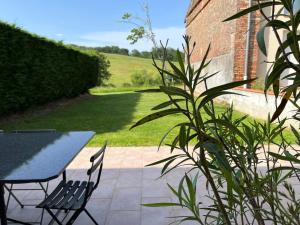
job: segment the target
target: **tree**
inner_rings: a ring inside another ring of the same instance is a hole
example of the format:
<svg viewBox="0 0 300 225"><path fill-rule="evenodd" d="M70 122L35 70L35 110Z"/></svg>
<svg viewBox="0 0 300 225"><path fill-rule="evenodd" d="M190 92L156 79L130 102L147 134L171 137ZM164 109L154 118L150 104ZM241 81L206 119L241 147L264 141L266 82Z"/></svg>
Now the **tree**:
<svg viewBox="0 0 300 225"><path fill-rule="evenodd" d="M154 47L154 48L158 48L158 46L152 26L152 21L150 15L150 11L148 2L145 1L145 2L141 4L142 11L144 12L145 16L144 18L136 16L134 16L130 13L125 13L122 17L122 22L132 25L133 27L130 32L130 33L127 38L128 42L129 40L131 44L133 44L137 43L140 39L144 39L145 38L151 41Z"/></svg>
<svg viewBox="0 0 300 225"><path fill-rule="evenodd" d="M131 56L140 57L141 57L141 53L137 50L135 49L131 51Z"/></svg>

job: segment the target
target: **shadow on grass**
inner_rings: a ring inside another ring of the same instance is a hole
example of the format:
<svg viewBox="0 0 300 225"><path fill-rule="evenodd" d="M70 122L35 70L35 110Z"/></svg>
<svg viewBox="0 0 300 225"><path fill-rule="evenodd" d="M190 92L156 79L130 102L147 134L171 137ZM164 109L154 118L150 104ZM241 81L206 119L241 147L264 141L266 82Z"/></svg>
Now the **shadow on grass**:
<svg viewBox="0 0 300 225"><path fill-rule="evenodd" d="M35 129L54 128L60 131L92 130L99 134L118 131L128 124L132 123L134 113L141 94L139 93L122 93L120 94L92 95L87 98L68 106L62 106L55 110L44 115L28 116L21 118L9 123L0 124L1 128L6 130L21 129Z"/></svg>

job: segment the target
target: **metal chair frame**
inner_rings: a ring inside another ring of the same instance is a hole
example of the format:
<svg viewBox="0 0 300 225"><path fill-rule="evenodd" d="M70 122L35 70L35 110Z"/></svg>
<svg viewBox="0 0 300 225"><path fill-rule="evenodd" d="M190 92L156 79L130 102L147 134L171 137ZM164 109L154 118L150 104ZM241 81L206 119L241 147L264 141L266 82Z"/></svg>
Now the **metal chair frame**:
<svg viewBox="0 0 300 225"><path fill-rule="evenodd" d="M69 220L66 223L66 225L72 225L76 220L81 213L85 212L95 225L98 225L97 221L93 217L86 208L86 206L93 193L97 188L100 182L102 172L104 156L107 144L106 144L96 153L90 158L91 166L87 171L88 181L69 181L67 182L63 181L55 188L53 192L49 194L47 198L36 207L41 208L46 210L50 215L53 219L50 223L54 221L60 225L63 225L64 220L67 218L68 214L72 211L73 213ZM60 221L57 216L60 211L68 211L67 215ZM96 180L94 183L92 180L94 173L98 169L98 173L96 176ZM56 214L51 210L57 210ZM81 186L83 188L80 190Z"/></svg>

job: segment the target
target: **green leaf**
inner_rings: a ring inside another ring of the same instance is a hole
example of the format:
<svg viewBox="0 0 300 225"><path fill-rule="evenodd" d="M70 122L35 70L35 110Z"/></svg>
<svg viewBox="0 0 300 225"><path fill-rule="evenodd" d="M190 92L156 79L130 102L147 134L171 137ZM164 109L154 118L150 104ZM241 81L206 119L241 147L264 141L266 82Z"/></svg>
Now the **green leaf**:
<svg viewBox="0 0 300 225"><path fill-rule="evenodd" d="M255 80L257 79L248 79L250 80L237 81L225 84L211 88L203 92L200 96L201 97L207 96L210 95L215 95L217 91L218 92L230 89L241 86L242 85L250 83Z"/></svg>
<svg viewBox="0 0 300 225"><path fill-rule="evenodd" d="M185 147L187 144L186 130L185 125L183 125L180 127L179 138L179 145L181 149L185 149Z"/></svg>
<svg viewBox="0 0 300 225"><path fill-rule="evenodd" d="M205 147L209 153L216 157L217 161L217 162L220 166L228 171L231 171L231 168L229 163L227 159L226 158L224 151L216 144L209 142L205 142L203 145L203 147Z"/></svg>
<svg viewBox="0 0 300 225"><path fill-rule="evenodd" d="M210 43L203 58L199 68L198 67L197 73L195 77L194 82L193 89L195 89L198 83L199 78L201 74L201 73L205 67L206 66L205 62L206 64L206 60L210 51L211 45Z"/></svg>
<svg viewBox="0 0 300 225"><path fill-rule="evenodd" d="M196 201L196 192L194 188L193 184L191 180L188 176L189 175L185 175L186 179L186 181L189 193L190 203L191 209Z"/></svg>
<svg viewBox="0 0 300 225"><path fill-rule="evenodd" d="M181 123L179 124L178 124L172 127L165 133L161 139L161 140L158 146L158 150L160 150L160 148L163 144L163 143L170 133L176 128L181 126L185 124L187 126L191 125L187 123Z"/></svg>
<svg viewBox="0 0 300 225"><path fill-rule="evenodd" d="M300 24L300 10L296 13L295 18L295 24L297 28Z"/></svg>
<svg viewBox="0 0 300 225"><path fill-rule="evenodd" d="M286 9L290 12L292 11L293 7L293 0L281 0L281 1L285 8Z"/></svg>
<svg viewBox="0 0 300 225"><path fill-rule="evenodd" d="M185 74L185 71L184 70L182 71L178 68L177 67L175 64L170 61L168 61L169 64L172 68L174 72L180 79L181 80L186 84L188 85L189 83Z"/></svg>
<svg viewBox="0 0 300 225"><path fill-rule="evenodd" d="M265 39L264 34L265 36L265 28L267 27L263 26L259 31L256 36L257 42L260 49L265 56L267 56L267 52L266 48Z"/></svg>
<svg viewBox="0 0 300 225"><path fill-rule="evenodd" d="M208 123L221 125L227 128L232 132L239 136L241 138L247 143L248 140L247 139L244 135L237 127L230 123L225 120L219 119L211 119L213 120L209 120L204 123Z"/></svg>
<svg viewBox="0 0 300 225"><path fill-rule="evenodd" d="M287 38L282 44L282 48L281 47L279 47L276 53L276 54L275 58L278 59L282 53L282 49L283 48L283 49L285 49L289 47L295 43L296 42L297 44L300 40L300 35L298 35L297 34L296 39L295 41L293 35L287 35Z"/></svg>
<svg viewBox="0 0 300 225"><path fill-rule="evenodd" d="M281 160L291 162L298 163L299 165L300 161L300 160L295 157L289 153L290 154L285 153L286 155L284 156L273 152L269 152L270 155L275 158Z"/></svg>
<svg viewBox="0 0 300 225"><path fill-rule="evenodd" d="M273 115L272 114L271 122L275 121L281 114L285 108L285 107L288 102L290 97L291 97L292 93L292 91L286 93L285 94L282 99L280 104L277 108Z"/></svg>
<svg viewBox="0 0 300 225"><path fill-rule="evenodd" d="M167 74L168 75L174 79L179 79L181 78L177 75L171 72L158 67L155 63L154 65L156 68L160 73L161 74Z"/></svg>
<svg viewBox="0 0 300 225"><path fill-rule="evenodd" d="M148 207L167 207L180 206L180 204L176 203L167 202L163 202L161 203L157 203L143 204L143 206Z"/></svg>
<svg viewBox="0 0 300 225"><path fill-rule="evenodd" d="M224 22L236 19L241 17L250 13L258 10L261 9L275 5L281 5L281 2L263 2L265 3L261 3L248 8L243 10L228 18L223 21Z"/></svg>
<svg viewBox="0 0 300 225"><path fill-rule="evenodd" d="M300 142L300 135L298 131L292 126L291 125L291 129L298 142L298 146Z"/></svg>
<svg viewBox="0 0 300 225"><path fill-rule="evenodd" d="M144 90L138 90L134 92L143 93L158 93L162 91L159 89L146 89Z"/></svg>
<svg viewBox="0 0 300 225"><path fill-rule="evenodd" d="M281 74L287 69L289 68L289 64L287 62L284 62L276 64L275 63L274 67L269 75L266 79L265 88L265 93L269 88L276 80L280 79Z"/></svg>
<svg viewBox="0 0 300 225"><path fill-rule="evenodd" d="M162 175L160 176L164 176L165 175L174 169L177 168L183 163L190 160L189 158L186 158L182 160L174 165L170 168L169 169L169 165L172 163L168 163L168 166L165 167L161 173ZM166 170L167 169L169 170Z"/></svg>
<svg viewBox="0 0 300 225"><path fill-rule="evenodd" d="M130 130L136 127L149 122L166 116L174 114L181 113L184 111L179 109L175 108L177 109L169 109L154 113L147 116L143 118L134 124L130 129Z"/></svg>
<svg viewBox="0 0 300 225"><path fill-rule="evenodd" d="M165 175L166 170L167 170L172 163L177 159L175 158L173 159L172 159L167 162L166 162L161 171L161 176Z"/></svg>
<svg viewBox="0 0 300 225"><path fill-rule="evenodd" d="M221 91L219 92L218 92L214 94L207 96L204 97L201 101L198 107L198 111L199 110L205 105L209 102L216 98L217 97L224 95L230 94L234 95L238 95L245 96L243 95L238 93L226 91Z"/></svg>
<svg viewBox="0 0 300 225"><path fill-rule="evenodd" d="M282 167L278 167L270 169L269 172L278 171L286 171L284 170L295 171L293 170L299 171L300 169L298 168L297 168L290 166L280 166Z"/></svg>
<svg viewBox="0 0 300 225"><path fill-rule="evenodd" d="M181 69L184 73L185 69L184 60L183 61L182 56L179 50L177 49L176 53L177 55L177 59L181 68Z"/></svg>
<svg viewBox="0 0 300 225"><path fill-rule="evenodd" d="M277 29L285 29L290 31L290 25L289 27L288 22L284 22L280 20L273 20L269 21L266 25L266 27L275 27Z"/></svg>
<svg viewBox="0 0 300 225"><path fill-rule="evenodd" d="M273 84L273 91L276 98L279 96L280 87L280 83L279 79L278 79L274 81Z"/></svg>
<svg viewBox="0 0 300 225"><path fill-rule="evenodd" d="M161 86L160 88L161 90L162 91L167 94L173 96L173 95L176 96L181 96L185 98L190 99L190 97L189 93L188 93L184 90L180 88L174 87Z"/></svg>
<svg viewBox="0 0 300 225"><path fill-rule="evenodd" d="M178 158L179 157L185 156L181 154L177 154L179 155L174 155L163 159L147 165L145 166L147 167L151 166L158 165L167 161Z"/></svg>
<svg viewBox="0 0 300 225"><path fill-rule="evenodd" d="M167 101L156 106L151 109L154 110L159 110L167 107L173 105L173 102L177 102L175 103L181 102L186 100L183 99L176 99L168 101Z"/></svg>

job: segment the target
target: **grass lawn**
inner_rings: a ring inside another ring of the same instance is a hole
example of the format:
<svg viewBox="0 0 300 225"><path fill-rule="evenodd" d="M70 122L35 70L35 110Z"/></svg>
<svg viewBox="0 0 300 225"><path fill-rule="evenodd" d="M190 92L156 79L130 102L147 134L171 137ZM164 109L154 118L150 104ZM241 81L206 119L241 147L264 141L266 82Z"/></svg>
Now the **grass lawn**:
<svg viewBox="0 0 300 225"><path fill-rule="evenodd" d="M129 131L130 126L134 124L134 122L151 113L150 109L164 100L167 100L165 96L159 93L138 93L130 91L124 92L119 91L125 91L121 88L115 90L115 92L106 93L105 88L103 94L103 89L92 89L91 96L81 99L73 104L59 106L55 109L45 113L34 115L30 115L20 118L8 123L4 122L0 123L0 129L8 130L19 129L37 129L54 128L60 131L93 130L97 133L88 146L100 146L107 139L110 146L149 146L158 145L162 136L172 125L176 124L184 118L179 115L173 115L147 124ZM224 106L218 106L217 110L224 109ZM239 112L235 115L241 115Z"/></svg>
<svg viewBox="0 0 300 225"><path fill-rule="evenodd" d="M150 108L162 102L165 98L162 94L156 93L146 94L131 92L100 93L98 89L94 89L90 97L82 99L74 104L59 107L56 109L47 113L38 115L31 115L21 118L9 123L3 122L0 124L0 128L5 130L22 129L35 129L54 128L60 131L89 130L93 130L97 133L93 140L88 144L91 146L99 146L107 139L110 146L142 146L157 145L165 132L174 124L183 119L180 115L174 115L145 125L129 131L129 127L137 120L150 113Z"/></svg>

